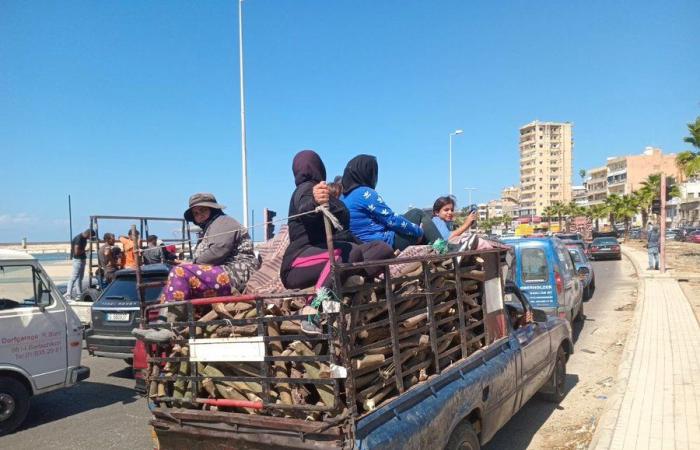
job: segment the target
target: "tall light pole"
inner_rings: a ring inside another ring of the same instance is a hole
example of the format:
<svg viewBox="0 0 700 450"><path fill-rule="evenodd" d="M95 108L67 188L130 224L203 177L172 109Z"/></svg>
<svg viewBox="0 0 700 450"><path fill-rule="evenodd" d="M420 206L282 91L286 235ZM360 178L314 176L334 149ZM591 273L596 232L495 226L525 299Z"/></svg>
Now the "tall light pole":
<svg viewBox="0 0 700 450"><path fill-rule="evenodd" d="M240 81L240 102L241 124L241 145L242 179L243 213L243 227L248 228L249 219L248 208L248 191L247 168L246 126L245 117L244 75L243 54L243 29L242 8L243 0L239 0L238 5L239 31L239 59Z"/></svg>
<svg viewBox="0 0 700 450"><path fill-rule="evenodd" d="M470 206L472 203L472 192L478 189L479 188L475 188L467 187L463 189L467 191L468 191L468 200Z"/></svg>
<svg viewBox="0 0 700 450"><path fill-rule="evenodd" d="M452 137L463 133L463 129L458 129L453 132L449 134L449 195L453 194L452 171Z"/></svg>

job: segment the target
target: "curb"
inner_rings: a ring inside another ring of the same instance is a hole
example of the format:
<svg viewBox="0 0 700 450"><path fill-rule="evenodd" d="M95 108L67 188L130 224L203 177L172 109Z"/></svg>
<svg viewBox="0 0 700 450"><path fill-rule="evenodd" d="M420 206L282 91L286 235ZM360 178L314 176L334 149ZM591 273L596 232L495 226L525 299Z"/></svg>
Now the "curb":
<svg viewBox="0 0 700 450"><path fill-rule="evenodd" d="M614 432L619 416L622 403L628 384L632 367L632 362L639 337L639 331L641 322L645 291L644 280L645 276L641 275L642 269L624 248L622 252L625 257L632 265L638 278L637 297L632 325L624 345L623 352L617 375L617 382L614 390L611 394L597 424L591 441L588 447L589 450L601 450L610 448Z"/></svg>

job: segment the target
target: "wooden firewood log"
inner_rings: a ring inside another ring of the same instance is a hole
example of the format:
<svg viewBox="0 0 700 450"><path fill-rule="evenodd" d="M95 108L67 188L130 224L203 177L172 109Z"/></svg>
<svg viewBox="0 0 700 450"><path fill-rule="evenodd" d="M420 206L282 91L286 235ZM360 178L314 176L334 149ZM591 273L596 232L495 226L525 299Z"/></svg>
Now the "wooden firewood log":
<svg viewBox="0 0 700 450"><path fill-rule="evenodd" d="M285 383L279 383L276 387L279 393L281 402L285 404L293 404L290 385ZM275 378L284 378L288 377L286 365L283 361L276 361L273 365L273 373ZM279 356L283 353L282 342L277 340L271 340L268 345L272 356ZM279 325L274 322L268 322L268 335L276 337L280 335Z"/></svg>
<svg viewBox="0 0 700 450"><path fill-rule="evenodd" d="M321 373L330 370L325 363L315 362L302 362L301 364L304 368L304 376L308 378L318 379L321 378ZM329 385L314 385L315 388L324 404L328 406L333 405L335 401L335 396L332 387ZM301 356L317 356L317 354L305 343L301 341L294 341L288 346Z"/></svg>

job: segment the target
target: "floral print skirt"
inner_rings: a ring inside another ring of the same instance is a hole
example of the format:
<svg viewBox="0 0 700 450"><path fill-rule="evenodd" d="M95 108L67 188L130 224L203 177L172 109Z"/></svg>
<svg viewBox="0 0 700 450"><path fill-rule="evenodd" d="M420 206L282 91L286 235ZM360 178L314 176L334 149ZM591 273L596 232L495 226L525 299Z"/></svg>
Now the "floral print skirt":
<svg viewBox="0 0 700 450"><path fill-rule="evenodd" d="M167 282L163 289L160 303L186 300L190 299L232 295L233 289L230 276L224 266L215 266L202 264L184 263L171 269Z"/></svg>

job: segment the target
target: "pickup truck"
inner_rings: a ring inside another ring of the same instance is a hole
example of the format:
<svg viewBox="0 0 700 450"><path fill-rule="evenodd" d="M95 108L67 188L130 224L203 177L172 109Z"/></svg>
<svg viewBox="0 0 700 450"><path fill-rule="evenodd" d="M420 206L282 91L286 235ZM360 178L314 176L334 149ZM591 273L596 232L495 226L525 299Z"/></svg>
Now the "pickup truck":
<svg viewBox="0 0 700 450"><path fill-rule="evenodd" d="M325 357L297 357L296 361L332 361L330 375L281 378L270 377L280 365L295 361L295 357L271 351L271 342L301 339L305 336L274 336L265 332L270 321L303 318L302 314L279 318L261 313L258 318L219 321L231 326L258 324L259 355L256 360L250 346L256 336L242 343L231 337L226 347L220 347L222 338L208 339L201 335L189 340L189 357L162 357L170 352L161 345L149 345L149 399L156 447L172 449L219 448L255 449L288 448L424 449L428 448L479 449L537 392L558 403L565 395L566 363L573 350L569 322L532 308L526 297L514 284L505 282L505 251L500 249L332 266L339 287L338 272L379 264L386 265L384 280L353 288L369 290L384 284L387 298L375 298L369 303L358 303L344 286L338 289L339 310L320 313L327 332L316 339L326 339L330 350ZM259 400L236 400L205 398L200 381L212 381L211 373L198 373L208 361L226 361L231 368L237 358L217 359L215 348L244 361L259 361L262 369L260 377L219 377L219 383L238 381L258 384ZM284 405L270 398L271 386L284 382L289 386L295 383L328 383L335 393L334 406ZM363 371L354 357L365 352L376 352L386 347L390 350L382 367L394 376L384 378L390 393L373 408L359 386L373 371ZM261 312L274 298L251 295L179 302L189 309L188 320L171 324L174 329L185 324L191 333L216 325L195 320L194 309L208 304L250 302ZM377 323L390 338L369 344L357 342L354 336L374 328L356 317L378 305L388 312ZM402 276L392 277L391 265L418 264L423 270L407 275L404 280L418 280L420 289L402 298L389 288L400 284ZM426 356L411 367L411 351L402 346L413 332L428 339ZM416 296L422 306L410 313L401 313L401 304ZM189 370L161 373L165 364L187 361ZM409 328L407 322L424 318L423 327ZM178 384L192 390L175 396ZM454 332L445 332L445 324L453 324ZM428 372L416 382L412 374ZM476 282L471 292L464 283ZM258 411L253 414L241 413L245 409ZM314 420L301 419L307 412ZM160 326L144 322L143 327Z"/></svg>

